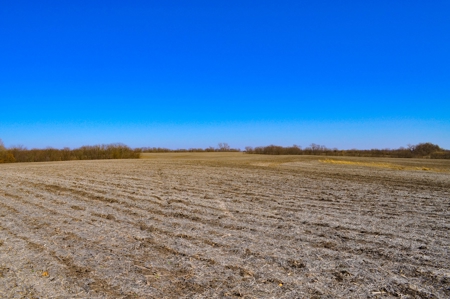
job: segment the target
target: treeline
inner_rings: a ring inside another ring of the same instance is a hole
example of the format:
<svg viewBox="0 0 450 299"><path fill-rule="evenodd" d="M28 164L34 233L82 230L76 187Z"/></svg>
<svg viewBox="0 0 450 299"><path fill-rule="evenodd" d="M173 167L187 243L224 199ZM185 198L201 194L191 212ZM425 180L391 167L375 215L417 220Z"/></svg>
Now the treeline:
<svg viewBox="0 0 450 299"><path fill-rule="evenodd" d="M347 150L340 150L336 148L331 149L322 145L318 145L313 143L309 147L303 148L300 146L294 145L290 147L285 147L273 145L251 148L253 147L246 147L245 152L249 154L283 155L313 155L336 156L348 156L371 157L411 158L421 158L444 159L450 159L450 151L441 148L437 145L430 143L422 143L415 145L408 145L408 147L401 147L398 149L381 149L359 150L355 149Z"/></svg>
<svg viewBox="0 0 450 299"><path fill-rule="evenodd" d="M134 159L139 158L141 153L197 152L239 152L242 150L232 148L226 143L219 143L218 148L210 147L206 148L172 149L157 147L145 147L133 149L123 144L119 143L105 145L85 146L74 149L67 148L59 149L52 148L40 149L30 149L20 146L6 149L0 138L0 163L25 162L37 162L58 161L81 160L114 159ZM360 150L356 149L346 150L340 150L336 148L329 149L325 146L312 143L309 147L302 148L301 146L294 145L290 147L285 147L273 145L257 147L246 147L244 151L248 154L283 155L309 155L342 156L377 157L406 158L420 158L443 159L450 159L450 150L441 149L438 145L427 142L414 145L410 145L396 149L382 149Z"/></svg>
<svg viewBox="0 0 450 299"><path fill-rule="evenodd" d="M6 149L2 144L0 148L0 163L19 162L39 162L58 161L81 160L110 159L128 159L139 158L140 154L139 150L132 149L125 145L117 143L119 144L84 146L74 149L65 148L61 149L48 148L44 149L29 149L22 147L14 147Z"/></svg>
<svg viewBox="0 0 450 299"><path fill-rule="evenodd" d="M139 158L141 153L156 153L179 152L240 152L240 149L233 149L226 143L219 143L217 148L209 147L204 149L200 148L178 149L172 150L172 149L157 147L145 147L133 149L123 144L119 143L105 145L85 146L74 149L67 148L59 149L52 148L40 149L30 149L20 146L13 147L6 149L0 138L0 163L27 162L41 162L58 161L81 160L114 159L134 159Z"/></svg>
<svg viewBox="0 0 450 299"><path fill-rule="evenodd" d="M240 149L232 148L226 143L219 143L217 148L215 148L211 146L207 148L200 148L178 149L172 149L157 147L144 147L136 149L137 150L143 153L158 153L179 152L238 152L242 151Z"/></svg>

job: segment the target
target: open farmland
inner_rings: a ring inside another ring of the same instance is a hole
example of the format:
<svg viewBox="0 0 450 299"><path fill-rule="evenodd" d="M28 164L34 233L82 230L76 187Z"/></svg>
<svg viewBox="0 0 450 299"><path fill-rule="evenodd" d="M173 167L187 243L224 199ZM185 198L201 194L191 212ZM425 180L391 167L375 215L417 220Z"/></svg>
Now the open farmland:
<svg viewBox="0 0 450 299"><path fill-rule="evenodd" d="M267 156L226 153L170 154L143 154L143 159L0 164L0 298L392 298L450 298L450 161L439 160L391 159L295 156Z"/></svg>

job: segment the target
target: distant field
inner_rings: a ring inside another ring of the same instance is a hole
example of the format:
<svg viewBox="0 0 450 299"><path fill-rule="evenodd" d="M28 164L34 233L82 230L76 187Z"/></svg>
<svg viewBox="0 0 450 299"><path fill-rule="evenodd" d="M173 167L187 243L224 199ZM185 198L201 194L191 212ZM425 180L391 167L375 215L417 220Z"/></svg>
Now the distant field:
<svg viewBox="0 0 450 299"><path fill-rule="evenodd" d="M363 157L341 156L337 157L314 155L250 155L239 152L217 152L197 153L141 153L141 159L159 159L205 161L214 161L218 163L225 162L228 164L233 163L238 163L242 166L249 165L257 165L261 163L268 163L273 166L288 166L293 164L290 162L307 162L318 161L324 163L359 166L388 168L400 170L424 170L434 172L450 172L450 159L429 159L407 158L385 158Z"/></svg>
<svg viewBox="0 0 450 299"><path fill-rule="evenodd" d="M152 153L135 160L111 160L0 164L0 298L450 298L450 160L387 159L347 157L249 155L242 153Z"/></svg>

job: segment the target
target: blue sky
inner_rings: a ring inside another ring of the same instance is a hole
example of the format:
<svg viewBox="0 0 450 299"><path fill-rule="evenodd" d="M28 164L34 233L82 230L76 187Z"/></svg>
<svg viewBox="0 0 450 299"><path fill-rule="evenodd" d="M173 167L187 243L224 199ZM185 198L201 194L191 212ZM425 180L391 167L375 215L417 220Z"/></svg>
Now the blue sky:
<svg viewBox="0 0 450 299"><path fill-rule="evenodd" d="M154 1L19 1L3 3L0 12L0 136L6 146L21 145L28 147L77 147L82 145L122 142L134 147L149 146L180 148L216 146L220 142L227 142L233 147L257 146L270 144L307 146L312 143L341 148L395 148L421 142L433 142L450 149L450 42L449 1Z"/></svg>

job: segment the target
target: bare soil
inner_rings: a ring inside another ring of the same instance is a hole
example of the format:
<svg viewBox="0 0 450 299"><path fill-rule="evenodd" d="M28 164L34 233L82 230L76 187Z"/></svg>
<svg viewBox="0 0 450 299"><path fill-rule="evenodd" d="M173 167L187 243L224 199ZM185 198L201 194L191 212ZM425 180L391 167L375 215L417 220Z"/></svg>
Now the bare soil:
<svg viewBox="0 0 450 299"><path fill-rule="evenodd" d="M439 160L387 159L388 163L406 166L398 169L366 166L382 165L383 159L335 157L331 159L365 162L350 164L321 163L320 157L302 156L265 156L228 153L175 154L144 154L143 159L0 164L0 298L450 298L450 161Z"/></svg>

